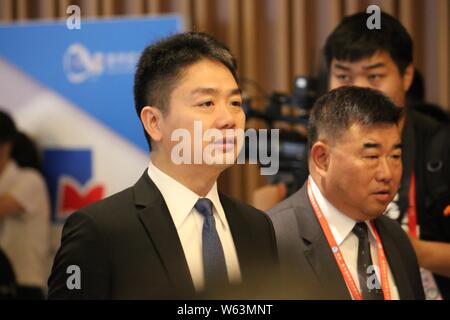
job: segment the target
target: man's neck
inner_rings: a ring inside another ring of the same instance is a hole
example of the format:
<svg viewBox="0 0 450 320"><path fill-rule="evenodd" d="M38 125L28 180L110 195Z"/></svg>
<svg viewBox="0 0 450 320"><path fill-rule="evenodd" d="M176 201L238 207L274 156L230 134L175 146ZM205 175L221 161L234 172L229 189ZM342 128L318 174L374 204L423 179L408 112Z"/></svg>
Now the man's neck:
<svg viewBox="0 0 450 320"><path fill-rule="evenodd" d="M167 160L160 156L152 154L151 156L151 160L154 166L186 187L200 196L205 197L214 185L220 173L215 170L209 170L204 168L204 166L194 165L175 165L168 158Z"/></svg>

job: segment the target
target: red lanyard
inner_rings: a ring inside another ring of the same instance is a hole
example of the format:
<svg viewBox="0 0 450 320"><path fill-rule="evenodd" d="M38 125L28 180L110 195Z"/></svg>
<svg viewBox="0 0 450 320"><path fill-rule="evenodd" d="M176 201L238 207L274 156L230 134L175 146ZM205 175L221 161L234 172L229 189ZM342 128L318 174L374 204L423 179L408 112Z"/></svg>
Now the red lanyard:
<svg viewBox="0 0 450 320"><path fill-rule="evenodd" d="M318 204L312 191L310 179L308 179L307 190L308 196L310 201L331 249L347 286L354 300L362 300L362 296L346 264L342 254L330 229L329 225ZM381 275L381 283L385 300L391 300L391 296L388 275L388 264L383 248L382 243L374 224L371 220L371 227L376 238Z"/></svg>
<svg viewBox="0 0 450 320"><path fill-rule="evenodd" d="M409 233L412 237L417 238L417 222L416 201L416 184L415 175L414 171L412 171L410 179L409 198L409 206L407 211L408 217L408 225Z"/></svg>

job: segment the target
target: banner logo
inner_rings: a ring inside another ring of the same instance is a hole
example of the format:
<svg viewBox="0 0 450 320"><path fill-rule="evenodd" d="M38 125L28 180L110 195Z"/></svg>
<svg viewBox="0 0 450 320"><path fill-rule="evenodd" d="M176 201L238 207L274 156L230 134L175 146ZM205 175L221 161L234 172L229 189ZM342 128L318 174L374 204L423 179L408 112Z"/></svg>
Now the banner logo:
<svg viewBox="0 0 450 320"><path fill-rule="evenodd" d="M72 213L87 205L100 200L105 196L105 186L94 181L93 178L92 151L88 149L79 149L75 150L65 149L48 149L44 151L44 170L48 184L52 206L52 221L62 223Z"/></svg>
<svg viewBox="0 0 450 320"><path fill-rule="evenodd" d="M140 55L140 53L132 51L126 52L92 52L82 44L78 43L73 43L65 52L63 60L65 74L70 83L75 84L80 84L89 79L95 79L106 73L110 75L114 75L133 74Z"/></svg>

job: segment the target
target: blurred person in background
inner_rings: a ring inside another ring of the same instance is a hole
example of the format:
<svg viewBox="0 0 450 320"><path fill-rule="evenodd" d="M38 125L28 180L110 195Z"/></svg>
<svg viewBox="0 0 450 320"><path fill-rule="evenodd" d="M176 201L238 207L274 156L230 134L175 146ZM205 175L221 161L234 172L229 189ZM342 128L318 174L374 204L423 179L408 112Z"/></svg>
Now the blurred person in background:
<svg viewBox="0 0 450 320"><path fill-rule="evenodd" d="M414 72L414 76L413 81L409 89L406 94L406 104L408 108L411 108L432 118L439 122L444 123L450 123L450 113L438 105L426 102L425 98L425 94L426 90L423 77L420 71L416 68Z"/></svg>
<svg viewBox="0 0 450 320"><path fill-rule="evenodd" d="M446 216L444 203L449 201L448 192L439 193L430 181L435 179L429 169L430 160L429 155L434 152L430 147L443 126L441 122L415 110L408 105L407 94L413 82L414 75L413 52L413 41L404 26L395 18L385 13L381 13L381 29L370 30L366 26L368 15L364 13L358 13L344 19L328 38L325 45L324 54L329 73L329 88L334 89L343 86L352 85L377 89L381 91L394 101L397 106L403 108L403 115L400 121L403 149L402 157L403 171L399 192L389 206L385 214L403 225L413 241L420 265L433 271L443 298L450 298L450 266L449 262L450 246L442 242L450 242L450 217ZM436 158L443 158L449 147L449 141L444 139L439 147L443 152L438 154ZM424 281L431 285L425 288L429 292L436 291L429 274L423 272ZM440 184L439 189L449 189L448 175ZM442 253L437 255L421 254L424 250ZM435 242L426 242L422 240L431 240ZM442 170L441 178L446 170Z"/></svg>
<svg viewBox="0 0 450 320"><path fill-rule="evenodd" d="M20 299L43 299L45 295L46 281L48 274L48 258L49 200L46 185L43 177L39 170L40 167L38 153L32 141L25 135L18 132L12 118L6 113L0 110L0 246L12 265L18 285L16 295Z"/></svg>

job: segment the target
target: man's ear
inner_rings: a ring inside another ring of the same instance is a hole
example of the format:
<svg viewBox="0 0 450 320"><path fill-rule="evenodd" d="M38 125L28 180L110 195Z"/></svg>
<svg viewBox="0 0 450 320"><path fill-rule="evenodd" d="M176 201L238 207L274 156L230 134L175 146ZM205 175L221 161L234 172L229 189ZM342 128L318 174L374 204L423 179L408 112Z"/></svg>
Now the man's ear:
<svg viewBox="0 0 450 320"><path fill-rule="evenodd" d="M317 173L322 177L324 177L328 171L330 155L330 146L326 143L321 141L317 141L312 147L310 153L310 158L311 164L314 168Z"/></svg>
<svg viewBox="0 0 450 320"><path fill-rule="evenodd" d="M404 91L408 91L412 83L414 76L414 66L415 65L411 64L405 69L403 76L402 75Z"/></svg>
<svg viewBox="0 0 450 320"><path fill-rule="evenodd" d="M159 141L162 139L161 120L163 119L161 110L155 107L151 106L146 106L141 110L140 117L141 121L147 133L151 138L151 139L155 141Z"/></svg>

